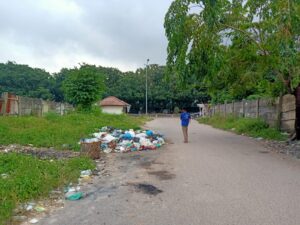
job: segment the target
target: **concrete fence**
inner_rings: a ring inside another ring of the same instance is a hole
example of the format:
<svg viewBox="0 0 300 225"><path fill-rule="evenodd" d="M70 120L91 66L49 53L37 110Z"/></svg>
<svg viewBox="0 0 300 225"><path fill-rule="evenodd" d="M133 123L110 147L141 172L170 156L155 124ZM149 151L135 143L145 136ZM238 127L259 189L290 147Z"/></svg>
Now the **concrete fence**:
<svg viewBox="0 0 300 225"><path fill-rule="evenodd" d="M67 103L62 103L50 101L46 101L41 99L19 96L5 92L6 93L2 93L0 100L0 115L32 115L41 116L49 112L53 112L57 113L61 115L65 114L68 110L73 110L73 106Z"/></svg>
<svg viewBox="0 0 300 225"><path fill-rule="evenodd" d="M292 132L294 131L295 115L295 108L296 110L295 101L295 97L292 95L286 95L282 97L275 99L266 99L248 100L228 102L224 104L219 104L211 106L207 113L211 116L217 114L226 116L228 115L232 115L240 117L257 118L261 118L265 121L272 127L279 127L283 131Z"/></svg>

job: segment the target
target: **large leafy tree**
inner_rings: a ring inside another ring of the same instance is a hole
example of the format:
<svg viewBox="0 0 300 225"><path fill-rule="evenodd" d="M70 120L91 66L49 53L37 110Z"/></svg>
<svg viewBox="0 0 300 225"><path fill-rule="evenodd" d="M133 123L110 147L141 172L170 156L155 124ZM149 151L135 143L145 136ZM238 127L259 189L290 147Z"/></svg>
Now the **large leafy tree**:
<svg viewBox="0 0 300 225"><path fill-rule="evenodd" d="M297 111L297 118L300 118L300 90L299 86L300 78L299 56L300 42L300 2L296 0L278 0L274 1L250 0L174 0L165 17L165 28L168 41L168 52L167 65L169 76L176 76L184 83L193 76L198 84L207 87L212 98L217 101L229 99L239 99L255 95L259 96L268 95L280 95L286 93L294 94L299 104ZM300 123L296 127L300 136Z"/></svg>
<svg viewBox="0 0 300 225"><path fill-rule="evenodd" d="M50 99L54 99L50 89L53 83L53 79L49 73L42 69L32 68L26 65L22 65L11 62L5 63L0 63L0 93L5 92L10 92L14 93L18 95L32 97L37 98Z"/></svg>
<svg viewBox="0 0 300 225"><path fill-rule="evenodd" d="M182 89L175 80L165 80L165 66L161 66L154 64L148 65L148 106L149 112L161 112L164 110L173 111L175 107L192 107L196 111L196 103L204 102L207 101L208 96L203 90L197 87L193 86L186 87ZM131 112L136 113L140 111L145 111L145 90L146 68L141 68L134 72L119 73L116 77L116 74L108 73L106 81L107 87L105 94L105 96L112 95L118 97L132 105Z"/></svg>
<svg viewBox="0 0 300 225"><path fill-rule="evenodd" d="M104 80L104 75L98 70L96 66L84 64L79 68L75 68L70 70L66 78L63 83L63 89L67 100L77 106L86 110L90 109L93 103L94 103L100 99L105 89Z"/></svg>

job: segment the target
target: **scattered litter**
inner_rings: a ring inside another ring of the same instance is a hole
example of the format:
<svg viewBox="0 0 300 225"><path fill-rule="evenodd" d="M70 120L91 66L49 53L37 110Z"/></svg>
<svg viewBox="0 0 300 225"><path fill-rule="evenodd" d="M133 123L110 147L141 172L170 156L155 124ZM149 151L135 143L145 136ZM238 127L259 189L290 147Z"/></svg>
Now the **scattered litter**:
<svg viewBox="0 0 300 225"><path fill-rule="evenodd" d="M89 176L93 173L92 172L89 168L89 170L85 170L81 171L81 176Z"/></svg>
<svg viewBox="0 0 300 225"><path fill-rule="evenodd" d="M34 218L29 221L31 224L35 224L38 223L38 219Z"/></svg>
<svg viewBox="0 0 300 225"><path fill-rule="evenodd" d="M33 206L32 205L28 205L26 208L27 211L31 211L33 208Z"/></svg>
<svg viewBox="0 0 300 225"><path fill-rule="evenodd" d="M162 135L151 130L145 130L143 131L139 130L135 131L132 129L123 131L125 130L116 129L112 127L101 127L98 133L93 133L94 138L85 139L81 139L80 142L81 144L86 143L99 143L101 150L105 153L110 153L114 152L121 153L138 151L147 150L155 150L165 144L165 141Z"/></svg>
<svg viewBox="0 0 300 225"><path fill-rule="evenodd" d="M1 178L6 179L10 176L9 175L5 173L3 173L2 175L1 173Z"/></svg>
<svg viewBox="0 0 300 225"><path fill-rule="evenodd" d="M12 217L13 221L20 222L22 222L28 219L28 217L23 215L17 215Z"/></svg>
<svg viewBox="0 0 300 225"><path fill-rule="evenodd" d="M44 212L46 209L44 207L40 206L36 206L34 209L36 210L34 211L40 212Z"/></svg>
<svg viewBox="0 0 300 225"><path fill-rule="evenodd" d="M67 200L74 201L78 200L82 198L83 198L83 193L81 192L67 192L65 196Z"/></svg>
<svg viewBox="0 0 300 225"><path fill-rule="evenodd" d="M262 137L259 137L255 139L259 141L262 140L264 139Z"/></svg>

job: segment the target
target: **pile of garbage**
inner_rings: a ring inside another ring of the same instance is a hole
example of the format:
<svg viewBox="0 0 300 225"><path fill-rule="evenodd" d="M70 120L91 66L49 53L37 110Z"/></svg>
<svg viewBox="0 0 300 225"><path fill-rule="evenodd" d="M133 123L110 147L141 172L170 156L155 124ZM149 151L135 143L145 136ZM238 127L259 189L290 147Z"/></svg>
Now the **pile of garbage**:
<svg viewBox="0 0 300 225"><path fill-rule="evenodd" d="M103 127L99 129L99 132L93 134L93 138L83 139L80 140L80 143L88 143L101 142L101 150L106 153L116 152L117 153L121 153L138 151L149 150L155 150L165 144L165 141L162 134L155 132L151 130L140 130L134 131L133 129L127 130L116 129L112 127Z"/></svg>

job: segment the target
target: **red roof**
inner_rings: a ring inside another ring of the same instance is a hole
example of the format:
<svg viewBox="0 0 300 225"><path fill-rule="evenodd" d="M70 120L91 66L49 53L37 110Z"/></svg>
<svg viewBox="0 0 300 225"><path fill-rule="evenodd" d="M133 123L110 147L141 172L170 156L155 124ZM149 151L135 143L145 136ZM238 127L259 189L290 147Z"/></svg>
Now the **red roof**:
<svg viewBox="0 0 300 225"><path fill-rule="evenodd" d="M100 106L129 106L129 104L113 96L110 96L106 98L101 101L100 102Z"/></svg>

